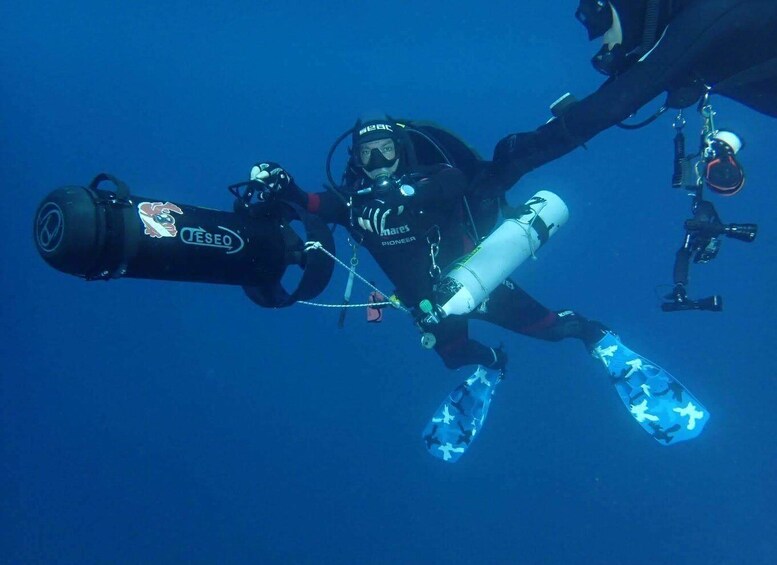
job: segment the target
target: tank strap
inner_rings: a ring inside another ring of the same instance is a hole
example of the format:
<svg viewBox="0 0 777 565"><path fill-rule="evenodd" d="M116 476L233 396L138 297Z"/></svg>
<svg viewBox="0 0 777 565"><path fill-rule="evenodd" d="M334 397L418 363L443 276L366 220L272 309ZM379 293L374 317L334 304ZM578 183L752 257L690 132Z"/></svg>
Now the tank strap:
<svg viewBox="0 0 777 565"><path fill-rule="evenodd" d="M105 280L121 277L126 270L128 258L134 256L138 243L133 231L126 227L131 224L133 217L133 205L130 199L130 192L128 186L118 178L108 173L100 173L91 181L86 189L93 199L98 212L98 222L102 223L102 229L96 230L100 238L98 244L101 250L95 259L94 266L84 275L87 280ZM111 182L116 189L112 190L99 189L99 185L106 181ZM117 250L109 254L108 249Z"/></svg>

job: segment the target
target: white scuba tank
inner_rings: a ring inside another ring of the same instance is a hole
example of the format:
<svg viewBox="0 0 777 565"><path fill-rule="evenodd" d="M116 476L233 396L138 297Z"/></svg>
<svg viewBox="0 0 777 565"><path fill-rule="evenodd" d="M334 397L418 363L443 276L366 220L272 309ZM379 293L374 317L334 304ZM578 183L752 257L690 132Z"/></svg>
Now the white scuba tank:
<svg viewBox="0 0 777 565"><path fill-rule="evenodd" d="M542 189L525 203L526 210L520 217L507 219L476 247L473 251L454 262L444 273L435 290L436 313L442 318L452 315L462 315L471 312L487 299L490 294L522 263L536 252L568 219L568 208L558 195Z"/></svg>

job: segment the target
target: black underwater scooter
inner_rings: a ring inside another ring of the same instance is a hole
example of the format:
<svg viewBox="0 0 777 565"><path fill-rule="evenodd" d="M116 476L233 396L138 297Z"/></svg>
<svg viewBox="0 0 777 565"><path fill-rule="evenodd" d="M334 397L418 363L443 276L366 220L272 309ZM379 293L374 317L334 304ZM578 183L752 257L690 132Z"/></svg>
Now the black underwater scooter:
<svg viewBox="0 0 777 565"><path fill-rule="evenodd" d="M131 195L126 184L110 174L100 173L86 186L68 186L57 189L43 199L36 212L33 235L39 254L54 269L89 280L107 280L123 277L239 285L253 302L263 307L278 308L317 297L329 283L334 267L335 246L332 230L317 217L291 203L268 197L266 188L256 181L239 182L228 187L235 198L233 213L177 203L159 198ZM408 122L401 125L411 138L421 163L448 162L471 174L475 174L480 158L475 151L455 135L429 122ZM498 214L498 202L484 201L468 207L473 230L488 234ZM302 272L297 288L289 293L280 284L288 266L299 266ZM342 198L341 187L332 179L330 165L336 146L351 132L352 128L336 140L327 158L327 173L331 186L327 187ZM304 242L291 225L300 222L305 231ZM306 242L317 242L315 247L306 248Z"/></svg>
<svg viewBox="0 0 777 565"><path fill-rule="evenodd" d="M89 280L107 280L121 277L240 285L252 301L261 306L275 308L288 306L299 300L308 300L321 293L331 279L334 263L328 253L334 254L334 242L330 229L317 218L290 204L278 201L251 203L256 188L247 183L232 185L229 190L237 197L233 213L171 202L163 199L131 195L127 185L110 174L101 173L88 186L68 186L54 190L39 204L34 221L34 240L41 257L54 269ZM288 293L281 284L282 276L290 265L300 266L302 272L297 289ZM305 243L291 226L292 222L302 222L306 241L317 241L326 252L305 249Z"/></svg>

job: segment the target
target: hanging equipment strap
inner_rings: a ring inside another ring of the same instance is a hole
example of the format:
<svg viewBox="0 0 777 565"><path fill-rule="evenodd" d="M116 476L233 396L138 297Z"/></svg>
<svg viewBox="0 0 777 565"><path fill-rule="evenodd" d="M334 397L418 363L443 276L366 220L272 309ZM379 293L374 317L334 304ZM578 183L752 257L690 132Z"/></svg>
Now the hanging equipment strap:
<svg viewBox="0 0 777 565"><path fill-rule="evenodd" d="M350 268L344 293L342 307L338 320L338 328L344 328L345 319L351 297L356 268L358 266L357 245L355 242L352 247L353 253L350 262Z"/></svg>
<svg viewBox="0 0 777 565"><path fill-rule="evenodd" d="M655 44L659 17L661 0L648 0L645 15L642 41L640 47L640 56L644 55L650 51Z"/></svg>
<svg viewBox="0 0 777 565"><path fill-rule="evenodd" d="M692 172L690 160L686 154L685 137L683 131L686 121L681 110L674 121L673 126L676 131L674 139L674 159L672 179L672 186L675 188L691 188L697 184L692 178L691 173Z"/></svg>

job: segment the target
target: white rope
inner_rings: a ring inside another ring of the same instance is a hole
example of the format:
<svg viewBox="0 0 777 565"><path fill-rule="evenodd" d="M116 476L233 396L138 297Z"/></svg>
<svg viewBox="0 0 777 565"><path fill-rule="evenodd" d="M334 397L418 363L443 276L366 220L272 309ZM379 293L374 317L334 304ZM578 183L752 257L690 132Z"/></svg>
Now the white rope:
<svg viewBox="0 0 777 565"><path fill-rule="evenodd" d="M396 306L399 308L404 310L405 308L397 305L393 302L389 301L357 304L329 304L298 300L295 302L302 304L319 307L330 308L357 308L368 307L391 306Z"/></svg>
<svg viewBox="0 0 777 565"><path fill-rule="evenodd" d="M350 267L327 250L320 242L314 241L310 241L305 243L304 251L319 250L323 252L370 288L383 296L388 296L383 292L355 271L355 268ZM390 301L361 304L326 304L303 301L296 301L302 304L321 307L334 308L351 308L366 307L393 306L398 309L409 313L409 310L398 301Z"/></svg>

